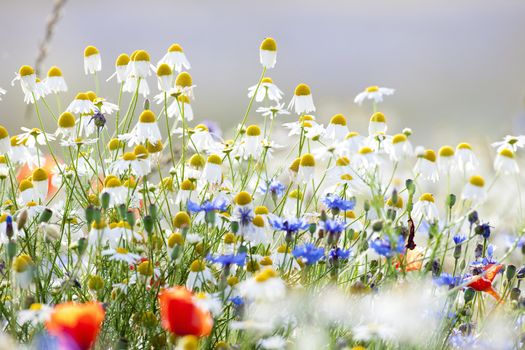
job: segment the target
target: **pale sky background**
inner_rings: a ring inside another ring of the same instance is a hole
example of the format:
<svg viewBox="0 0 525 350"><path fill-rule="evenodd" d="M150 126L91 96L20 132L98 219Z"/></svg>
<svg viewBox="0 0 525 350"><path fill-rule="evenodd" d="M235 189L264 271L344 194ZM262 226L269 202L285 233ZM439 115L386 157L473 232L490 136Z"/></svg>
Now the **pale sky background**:
<svg viewBox="0 0 525 350"><path fill-rule="evenodd" d="M190 1L70 0L66 5L43 67L45 72L52 64L61 67L71 90L64 98L67 102L80 90L94 89L93 80L83 75L83 50L86 45L96 45L102 53L104 81L112 72L115 58L119 53L147 49L156 63L171 43L177 42L183 46L192 65L191 73L196 84L194 108L197 120L214 119L225 129L241 119L247 104L246 89L257 82L261 69L258 60L258 45L265 36L273 36L278 42L278 64L268 74L283 91L287 103L296 84L303 82L310 84L318 110L317 116L323 120L340 111L348 117L351 128L365 133L371 106L358 107L353 102L354 96L366 86L375 84L395 88L397 92L380 107L386 114L392 133L411 126L416 141L431 147L467 141L493 140L517 131L512 128L519 115L525 116L525 1L458 0L454 1L377 0L373 1L287 1L281 0L253 1L228 1L206 0ZM21 125L36 126L36 120L24 120L25 108L19 86L11 87L10 82L21 64L33 64L36 57L38 44L43 37L46 20L52 8L52 0L0 0L0 86L9 91L0 103L0 123L8 126L13 134ZM115 101L118 90L115 81L102 84L102 95ZM259 117L253 113L252 121Z"/></svg>

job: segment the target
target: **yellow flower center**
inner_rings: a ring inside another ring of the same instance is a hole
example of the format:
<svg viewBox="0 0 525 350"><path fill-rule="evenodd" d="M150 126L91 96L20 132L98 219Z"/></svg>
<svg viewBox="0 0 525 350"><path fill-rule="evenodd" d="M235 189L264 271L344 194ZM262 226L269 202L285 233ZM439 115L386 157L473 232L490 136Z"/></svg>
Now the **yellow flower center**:
<svg viewBox="0 0 525 350"><path fill-rule="evenodd" d="M444 146L440 148L439 152L439 156L444 157L450 157L454 156L454 149L450 146Z"/></svg>
<svg viewBox="0 0 525 350"><path fill-rule="evenodd" d="M422 201L430 202L434 203L434 198L433 194L429 193L424 193L424 194L420 196L419 200Z"/></svg>
<svg viewBox="0 0 525 350"><path fill-rule="evenodd" d="M315 165L315 160L313 155L309 153L305 154L300 158L300 166L305 167L314 167Z"/></svg>
<svg viewBox="0 0 525 350"><path fill-rule="evenodd" d="M128 250L127 249L122 247L119 247L115 249L116 253L119 254L125 255L128 254Z"/></svg>
<svg viewBox="0 0 525 350"><path fill-rule="evenodd" d="M231 232L229 232L225 234L223 239L225 244L232 244L236 242L236 236Z"/></svg>
<svg viewBox="0 0 525 350"><path fill-rule="evenodd" d="M186 72L182 72L178 74L175 81L175 85L182 88L191 87L193 84L192 78L190 74Z"/></svg>
<svg viewBox="0 0 525 350"><path fill-rule="evenodd" d="M297 173L299 168L299 163L300 165L301 158L296 158L291 164L289 167L289 168L292 172Z"/></svg>
<svg viewBox="0 0 525 350"><path fill-rule="evenodd" d="M149 153L147 149L144 145L136 145L133 152L138 159L147 159Z"/></svg>
<svg viewBox="0 0 525 350"><path fill-rule="evenodd" d="M336 166L347 166L351 163L350 162L349 158L343 156L343 157L338 158L336 162Z"/></svg>
<svg viewBox="0 0 525 350"><path fill-rule="evenodd" d="M87 46L84 51L84 57L88 57L97 54L99 54L99 52L97 48L93 46Z"/></svg>
<svg viewBox="0 0 525 350"><path fill-rule="evenodd" d="M267 207L265 206L257 206L254 211L255 214L258 215L265 215L269 214L269 211Z"/></svg>
<svg viewBox="0 0 525 350"><path fill-rule="evenodd" d="M276 278L278 275L276 271L270 268L267 268L257 273L255 277L255 281L259 283L263 283L272 278Z"/></svg>
<svg viewBox="0 0 525 350"><path fill-rule="evenodd" d="M32 176L32 180L35 181L47 181L48 179L48 172L43 168L37 168L33 171Z"/></svg>
<svg viewBox="0 0 525 350"><path fill-rule="evenodd" d="M213 155L208 156L207 161L208 163L217 164L215 165L220 165L222 164L222 160L221 157L216 154L211 154Z"/></svg>
<svg viewBox="0 0 525 350"><path fill-rule="evenodd" d="M386 123L386 118L384 114L380 112L377 112L373 114L370 119L371 122L382 123Z"/></svg>
<svg viewBox="0 0 525 350"><path fill-rule="evenodd" d="M261 134L261 130L260 130L259 126L255 125L249 125L246 130L246 134L249 136L258 136Z"/></svg>
<svg viewBox="0 0 525 350"><path fill-rule="evenodd" d="M484 187L485 182L483 178L484 177L482 177L478 175L472 175L469 180L470 184L471 184L478 187Z"/></svg>
<svg viewBox="0 0 525 350"><path fill-rule="evenodd" d="M200 260L195 260L191 263L190 267L190 271L195 272L199 272L204 271L206 266L204 262Z"/></svg>
<svg viewBox="0 0 525 350"><path fill-rule="evenodd" d="M311 91L309 86L305 84L300 84L296 86L294 94L297 96L307 96L311 94Z"/></svg>
<svg viewBox="0 0 525 350"><path fill-rule="evenodd" d="M342 114L335 114L330 120L330 124L340 125L345 126L347 125L347 121L345 116Z"/></svg>
<svg viewBox="0 0 525 350"><path fill-rule="evenodd" d="M379 88L378 86L371 86L366 88L366 92L370 93L375 92L376 92L380 89Z"/></svg>
<svg viewBox="0 0 525 350"><path fill-rule="evenodd" d="M349 139L354 137L359 136L359 133L355 131L352 131L348 133L345 137L345 139Z"/></svg>
<svg viewBox="0 0 525 350"><path fill-rule="evenodd" d="M154 271L153 265L152 265L150 261L144 261L138 265L137 270L141 275L148 276L152 276Z"/></svg>
<svg viewBox="0 0 525 350"><path fill-rule="evenodd" d="M29 255L25 254L22 254L13 259L12 267L15 272L20 273L24 272L33 264L33 260L32 259Z"/></svg>
<svg viewBox="0 0 525 350"><path fill-rule="evenodd" d="M139 118L139 121L142 123L153 123L156 121L156 117L154 113L150 110L144 110L141 114Z"/></svg>
<svg viewBox="0 0 525 350"><path fill-rule="evenodd" d="M240 191L235 197L235 203L238 205L246 205L250 203L251 203L252 199L251 195L247 192L245 191Z"/></svg>
<svg viewBox="0 0 525 350"><path fill-rule="evenodd" d="M22 192L28 189L29 189L33 188L33 184L32 181L28 180L29 179L25 179L20 182L19 187L20 192Z"/></svg>
<svg viewBox="0 0 525 350"><path fill-rule="evenodd" d="M62 72L57 66L53 66L48 70L47 75L49 77L62 77Z"/></svg>
<svg viewBox="0 0 525 350"><path fill-rule="evenodd" d="M364 155L369 154L373 152L372 148L365 146L361 148L360 148L358 152L360 154Z"/></svg>
<svg viewBox="0 0 525 350"><path fill-rule="evenodd" d="M161 77L164 76L168 76L172 74L172 70L169 65L168 65L164 63L160 65L159 66L157 69L157 76Z"/></svg>
<svg viewBox="0 0 525 350"><path fill-rule="evenodd" d="M263 40L260 46L261 51L262 50L269 51L276 51L277 49L276 41L273 38L269 37Z"/></svg>
<svg viewBox="0 0 525 350"><path fill-rule="evenodd" d="M148 52L144 50L138 50L132 55L131 59L136 62L139 61L144 61L149 62L150 60L150 56Z"/></svg>
<svg viewBox="0 0 525 350"><path fill-rule="evenodd" d="M121 147L122 147L122 142L116 138L114 138L110 140L108 144L108 147L110 151L114 151Z"/></svg>
<svg viewBox="0 0 525 350"><path fill-rule="evenodd" d="M33 67L32 67L28 65L24 65L19 68L19 74L21 77L28 76L34 74L35 74Z"/></svg>
<svg viewBox="0 0 525 350"><path fill-rule="evenodd" d="M407 141L407 136L404 134L397 134L393 136L392 141L393 144L396 144Z"/></svg>
<svg viewBox="0 0 525 350"><path fill-rule="evenodd" d="M265 226L264 220L262 216L258 215L256 215L253 219L252 221L253 225L254 225L260 228Z"/></svg>
<svg viewBox="0 0 525 350"><path fill-rule="evenodd" d="M85 93L78 93L75 98L75 100L79 100L88 101L90 100L88 95Z"/></svg>
<svg viewBox="0 0 525 350"><path fill-rule="evenodd" d="M168 52L183 52L183 48L178 44L173 44L168 48Z"/></svg>
<svg viewBox="0 0 525 350"><path fill-rule="evenodd" d="M105 183L105 187L110 188L114 188L122 186L121 180L116 177L113 176L112 178L106 179Z"/></svg>
<svg viewBox="0 0 525 350"><path fill-rule="evenodd" d="M4 126L0 125L0 139L3 139L9 136L8 132L6 128Z"/></svg>
<svg viewBox="0 0 525 350"><path fill-rule="evenodd" d="M168 245L171 249L172 248L176 245L182 245L184 242L184 238L182 234L178 232L175 232L170 235L168 239Z"/></svg>
<svg viewBox="0 0 525 350"><path fill-rule="evenodd" d="M181 184L181 190L190 191L195 190L196 187L194 183L190 180L186 179Z"/></svg>
<svg viewBox="0 0 525 350"><path fill-rule="evenodd" d="M173 226L177 228L181 228L188 227L190 224L190 219L189 215L185 212L183 212L181 211L176 214L172 221L173 221Z"/></svg>
<svg viewBox="0 0 525 350"><path fill-rule="evenodd" d="M465 149L472 150L472 148L470 144L468 143L460 143L459 145L458 143L457 149Z"/></svg>
<svg viewBox="0 0 525 350"><path fill-rule="evenodd" d="M425 150L422 156L425 159L431 162L435 162L436 160L436 155L435 151L431 149L426 149L428 150Z"/></svg>
<svg viewBox="0 0 525 350"><path fill-rule="evenodd" d="M499 152L500 157L501 156L503 156L509 158L514 158L514 152L508 149L504 149Z"/></svg>
<svg viewBox="0 0 525 350"><path fill-rule="evenodd" d="M115 65L118 67L126 66L128 65L130 61L130 57L127 54L123 53L116 58Z"/></svg>
<svg viewBox="0 0 525 350"><path fill-rule="evenodd" d="M273 80L269 77L266 77L262 79L261 83L268 83L273 84Z"/></svg>
<svg viewBox="0 0 525 350"><path fill-rule="evenodd" d="M61 114L58 121L58 126L61 128L73 128L75 125L75 117L72 113L68 112L65 112Z"/></svg>
<svg viewBox="0 0 525 350"><path fill-rule="evenodd" d="M126 161L135 161L137 158L135 154L131 152L127 152L123 154L122 159Z"/></svg>

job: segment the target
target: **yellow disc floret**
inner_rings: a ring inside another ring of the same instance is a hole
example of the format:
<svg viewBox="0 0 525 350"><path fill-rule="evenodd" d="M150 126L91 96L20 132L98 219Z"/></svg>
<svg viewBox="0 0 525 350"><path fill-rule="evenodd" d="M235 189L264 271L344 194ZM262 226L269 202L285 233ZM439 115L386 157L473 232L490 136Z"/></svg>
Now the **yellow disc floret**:
<svg viewBox="0 0 525 350"><path fill-rule="evenodd" d="M472 150L472 148L470 144L468 143L460 143L459 145L458 143L457 149L465 149Z"/></svg>
<svg viewBox="0 0 525 350"><path fill-rule="evenodd" d="M183 52L183 48L178 44L174 43L176 44L172 44L168 49L168 52Z"/></svg>
<svg viewBox="0 0 525 350"><path fill-rule="evenodd" d="M148 52L144 50L138 50L132 55L131 59L136 62L139 61L145 61L149 62L150 60L150 56Z"/></svg>
<svg viewBox="0 0 525 350"><path fill-rule="evenodd" d="M315 165L315 160L313 155L309 153L305 154L300 158L300 166L303 167L314 167Z"/></svg>
<svg viewBox="0 0 525 350"><path fill-rule="evenodd" d="M150 110L145 110L140 114L139 121L142 123L153 123L156 121L156 117L154 113Z"/></svg>
<svg viewBox="0 0 525 350"><path fill-rule="evenodd" d="M255 281L259 283L263 283L272 278L276 278L278 275L276 271L270 268L267 268L259 272L255 275Z"/></svg>
<svg viewBox="0 0 525 350"><path fill-rule="evenodd" d="M430 202L434 203L434 198L433 194L429 193L425 193L420 196L419 201L423 201Z"/></svg>
<svg viewBox="0 0 525 350"><path fill-rule="evenodd" d="M221 157L216 154L211 154L213 155L208 156L207 161L207 163L211 163L213 164L220 165L222 164L222 160Z"/></svg>
<svg viewBox="0 0 525 350"><path fill-rule="evenodd" d="M57 66L53 66L48 70L47 75L49 77L62 77L62 71Z"/></svg>
<svg viewBox="0 0 525 350"><path fill-rule="evenodd" d="M130 57L127 54L123 53L117 57L117 58L115 62L115 66L119 67L120 66L126 66L128 65L130 61Z"/></svg>
<svg viewBox="0 0 525 350"><path fill-rule="evenodd" d="M311 94L311 92L310 87L306 84L303 83L296 86L294 94L297 96L306 96Z"/></svg>
<svg viewBox="0 0 525 350"><path fill-rule="evenodd" d="M514 158L514 152L508 149L502 149L499 153L500 156L503 156L509 158Z"/></svg>
<svg viewBox="0 0 525 350"><path fill-rule="evenodd" d="M187 179L181 183L181 187L180 185L181 190L190 191L195 190L196 186L191 180Z"/></svg>
<svg viewBox="0 0 525 350"><path fill-rule="evenodd" d="M258 206L254 209L254 213L257 215L265 215L269 214L269 211L267 207L265 206Z"/></svg>
<svg viewBox="0 0 525 350"><path fill-rule="evenodd" d="M436 155L435 151L431 149L426 149L428 150L425 150L422 156L425 159L431 162L435 162L436 160Z"/></svg>
<svg viewBox="0 0 525 350"><path fill-rule="evenodd" d="M19 68L19 74L21 77L28 76L34 74L35 74L34 68L28 65L24 65Z"/></svg>
<svg viewBox="0 0 525 350"><path fill-rule="evenodd" d="M87 46L84 51L84 57L89 57L94 55L99 54L99 50L96 47L92 46Z"/></svg>
<svg viewBox="0 0 525 350"><path fill-rule="evenodd" d="M159 65L157 69L157 76L161 77L162 76L168 76L172 74L172 70L170 66L168 64L162 63L164 64Z"/></svg>
<svg viewBox="0 0 525 350"><path fill-rule="evenodd" d="M235 197L235 203L238 205L242 205L240 206L246 205L252 202L252 198L250 194L249 193L245 191L240 191Z"/></svg>
<svg viewBox="0 0 525 350"><path fill-rule="evenodd" d="M58 120L58 126L61 128L70 129L68 128L73 128L75 125L75 117L72 113L68 112L65 112L61 114Z"/></svg>
<svg viewBox="0 0 525 350"><path fill-rule="evenodd" d="M12 267L15 272L20 273L24 272L30 267L33 265L33 261L31 257L26 254L22 254L13 259Z"/></svg>
<svg viewBox="0 0 525 350"><path fill-rule="evenodd" d="M439 152L439 156L442 157L450 157L454 156L454 149L450 146L444 146L440 148Z"/></svg>
<svg viewBox="0 0 525 350"><path fill-rule="evenodd" d="M29 189L33 188L33 184L31 180L25 179L20 182L19 187L20 192L22 192Z"/></svg>
<svg viewBox="0 0 525 350"><path fill-rule="evenodd" d="M264 218L260 215L255 215L253 219L252 220L253 225L260 228L265 226Z"/></svg>
<svg viewBox="0 0 525 350"><path fill-rule="evenodd" d="M0 125L0 139L3 139L9 136L8 132L6 128L4 126Z"/></svg>
<svg viewBox="0 0 525 350"><path fill-rule="evenodd" d="M262 50L269 51L276 51L277 49L276 41L273 38L269 37L263 40L260 46L261 51Z"/></svg>
<svg viewBox="0 0 525 350"><path fill-rule="evenodd" d="M386 123L386 118L384 114L380 112L377 112L373 114L370 119L370 122L382 123Z"/></svg>
<svg viewBox="0 0 525 350"><path fill-rule="evenodd" d="M470 177L469 182L471 184L478 187L482 187L485 185L485 181L484 181L483 177L482 177L478 175L474 175Z"/></svg>
<svg viewBox="0 0 525 350"><path fill-rule="evenodd" d="M249 125L246 130L246 134L249 136L258 136L261 134L261 130L260 130L259 126L255 125Z"/></svg>
<svg viewBox="0 0 525 350"><path fill-rule="evenodd" d="M342 114L335 114L330 120L330 124L340 125L345 126L347 125L347 121L345 116Z"/></svg>
<svg viewBox="0 0 525 350"><path fill-rule="evenodd" d="M179 87L185 88L186 87L191 87L193 84L192 78L190 74L186 72L182 72L178 74L175 81L175 85Z"/></svg>
<svg viewBox="0 0 525 350"><path fill-rule="evenodd" d="M404 134L397 134L393 136L392 140L392 144L396 144L401 143L407 141L407 136Z"/></svg>
<svg viewBox="0 0 525 350"><path fill-rule="evenodd" d="M206 162L205 157L199 154L193 154L189 161L190 166L194 167L192 168L200 169L204 167Z"/></svg>
<svg viewBox="0 0 525 350"><path fill-rule="evenodd" d="M40 167L35 169L32 174L32 180L35 181L47 181L49 176L48 177L48 173L46 169Z"/></svg>
<svg viewBox="0 0 525 350"><path fill-rule="evenodd" d="M127 152L122 155L122 159L126 161L135 161L137 159L136 155L132 152Z"/></svg>
<svg viewBox="0 0 525 350"><path fill-rule="evenodd" d="M174 216L172 222L173 222L173 226L177 228L182 228L189 227L190 223L190 219L189 215L185 212L180 211Z"/></svg>

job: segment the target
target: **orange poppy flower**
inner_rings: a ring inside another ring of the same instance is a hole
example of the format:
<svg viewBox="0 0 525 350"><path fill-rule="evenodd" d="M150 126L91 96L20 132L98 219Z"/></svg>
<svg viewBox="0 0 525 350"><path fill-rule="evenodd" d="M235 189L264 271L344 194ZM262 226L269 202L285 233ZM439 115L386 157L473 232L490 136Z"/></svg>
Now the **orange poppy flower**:
<svg viewBox="0 0 525 350"><path fill-rule="evenodd" d="M51 156L46 156L43 162L42 167L47 171L49 175L48 180L48 189L47 198L51 197L57 190L52 184L52 180L54 175L51 173L53 169L56 164L54 160ZM17 179L19 182L31 176L34 169L32 169L27 165L23 165L20 169L17 175Z"/></svg>
<svg viewBox="0 0 525 350"><path fill-rule="evenodd" d="M483 274L473 276L468 286L477 291L489 293L492 296L499 302L503 301L502 300L498 292L493 288L492 283L499 271L503 268L503 264L488 264L482 269L484 270Z"/></svg>
<svg viewBox="0 0 525 350"><path fill-rule="evenodd" d="M407 252L404 254L399 254L398 260L395 263L395 267L398 269L403 270L403 268L406 272L415 271L419 271L423 264L424 256L424 252L421 248L417 247L414 249L407 249Z"/></svg>
<svg viewBox="0 0 525 350"><path fill-rule="evenodd" d="M176 335L181 336L192 335L200 337L206 336L210 334L213 326L213 320L209 311L203 309L194 302L193 294L184 287L180 286L176 286L165 290L160 293L159 298L162 324L165 329Z"/></svg>
<svg viewBox="0 0 525 350"><path fill-rule="evenodd" d="M95 341L100 329L105 316L105 312L101 304L97 302L78 303L72 302L67 302L55 306L53 311L50 316L45 325L48 332L52 335L56 336L65 344L73 342L77 345L79 350L87 350L91 348Z"/></svg>

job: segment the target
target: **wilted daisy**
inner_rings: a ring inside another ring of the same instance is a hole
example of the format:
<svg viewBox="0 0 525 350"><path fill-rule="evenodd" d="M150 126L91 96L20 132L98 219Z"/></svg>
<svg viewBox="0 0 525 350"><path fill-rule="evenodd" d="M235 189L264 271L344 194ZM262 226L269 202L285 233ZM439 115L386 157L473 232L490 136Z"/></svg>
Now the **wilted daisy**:
<svg viewBox="0 0 525 350"><path fill-rule="evenodd" d="M439 149L437 162L439 170L443 173L447 173L447 174L454 170L456 165L456 161L454 149L450 146L444 146Z"/></svg>
<svg viewBox="0 0 525 350"><path fill-rule="evenodd" d="M202 179L212 184L220 184L222 181L222 161L221 157L216 154L211 154L213 155L208 156L205 166L202 173Z"/></svg>
<svg viewBox="0 0 525 350"><path fill-rule="evenodd" d="M127 54L123 53L117 57L115 64L115 72L106 80L108 81L114 77L116 76L117 78L117 82L120 84L124 83L128 77L129 71L129 62L131 61L130 57Z"/></svg>
<svg viewBox="0 0 525 350"><path fill-rule="evenodd" d="M370 86L360 93L355 97L354 102L360 105L365 99L372 100L376 103L383 102L383 96L387 96L393 94L395 90L390 88L375 86Z"/></svg>
<svg viewBox="0 0 525 350"><path fill-rule="evenodd" d="M515 155L513 151L507 148L504 148L500 151L499 151L494 160L494 166L495 170L499 173L506 174L514 174L519 173L519 167L517 162L515 158Z"/></svg>
<svg viewBox="0 0 525 350"><path fill-rule="evenodd" d="M486 196L485 183L484 178L478 175L473 175L465 185L461 195L462 199L473 201L475 203L479 203L484 201Z"/></svg>
<svg viewBox="0 0 525 350"><path fill-rule="evenodd" d="M390 156L393 161L398 161L406 158L413 155L413 149L411 144L408 138L405 134L396 134L390 139L391 147L388 148Z"/></svg>
<svg viewBox="0 0 525 350"><path fill-rule="evenodd" d="M472 149L471 145L467 143L460 143L456 148L456 153L457 163L460 171L464 173L469 173L477 169L479 165L479 161L476 156Z"/></svg>
<svg viewBox="0 0 525 350"><path fill-rule="evenodd" d="M56 66L54 66L49 69L47 73L47 77L44 81L45 86L49 91L54 93L65 92L68 90L66 82L62 74L62 71Z"/></svg>
<svg viewBox="0 0 525 350"><path fill-rule="evenodd" d="M380 112L376 112L371 116L368 129L369 131L369 135L372 136L380 134L385 134L387 130L386 118L384 114Z"/></svg>
<svg viewBox="0 0 525 350"><path fill-rule="evenodd" d="M416 164L414 168L414 172L421 175L425 179L435 182L439 179L439 175L438 168L436 161L437 157L436 156L435 151L431 150L432 149L427 149L418 154Z"/></svg>
<svg viewBox="0 0 525 350"><path fill-rule="evenodd" d="M164 63L170 67L177 72L181 72L183 68L188 70L192 67L187 59L182 47L178 44L172 44L168 49L166 54L162 58L157 65Z"/></svg>
<svg viewBox="0 0 525 350"><path fill-rule="evenodd" d="M58 120L58 127L55 133L55 136L62 136L62 138L75 138L76 134L76 128L75 130L76 121L75 117L72 113L68 112L63 112L60 116Z"/></svg>
<svg viewBox="0 0 525 350"><path fill-rule="evenodd" d="M87 46L84 51L84 70L86 75L91 75L102 70L101 56L97 48L93 46Z"/></svg>
<svg viewBox="0 0 525 350"><path fill-rule="evenodd" d="M260 62L265 68L269 69L274 67L276 63L277 51L277 47L276 43L274 39L269 37L270 38L265 38L262 42L260 46Z"/></svg>
<svg viewBox="0 0 525 350"><path fill-rule="evenodd" d="M78 114L93 114L96 108L92 101L87 93L78 93L75 98L68 106L66 109L67 111Z"/></svg>
<svg viewBox="0 0 525 350"><path fill-rule="evenodd" d="M256 90L257 90L257 94L254 101L261 102L266 98L271 101L279 102L283 96L283 92L275 85L270 77L264 77L261 81L258 90L256 85L252 86L248 88L248 97L251 98L254 96Z"/></svg>
<svg viewBox="0 0 525 350"><path fill-rule="evenodd" d="M341 114L336 114L331 118L328 126L327 126L323 135L324 138L334 141L343 141L347 134L348 134L347 121L345 116Z"/></svg>
<svg viewBox="0 0 525 350"><path fill-rule="evenodd" d="M172 85L173 76L173 72L169 65L165 63L158 65L156 72L158 80L158 86L159 90L167 92L171 89Z"/></svg>
<svg viewBox="0 0 525 350"><path fill-rule="evenodd" d="M289 104L288 109L294 109L295 113L302 115L302 114L312 112L316 110L313 102L313 98L311 94L311 91L309 86L305 84L300 84L295 87L294 95Z"/></svg>
<svg viewBox="0 0 525 350"><path fill-rule="evenodd" d="M429 222L433 222L439 218L439 214L438 209L435 203L434 196L430 193L425 193L420 196L418 201L414 204L413 213L414 217L421 221L423 219Z"/></svg>

